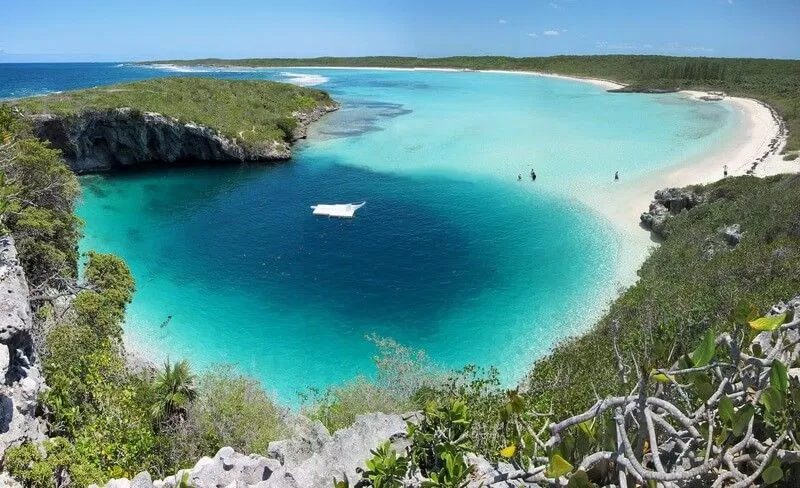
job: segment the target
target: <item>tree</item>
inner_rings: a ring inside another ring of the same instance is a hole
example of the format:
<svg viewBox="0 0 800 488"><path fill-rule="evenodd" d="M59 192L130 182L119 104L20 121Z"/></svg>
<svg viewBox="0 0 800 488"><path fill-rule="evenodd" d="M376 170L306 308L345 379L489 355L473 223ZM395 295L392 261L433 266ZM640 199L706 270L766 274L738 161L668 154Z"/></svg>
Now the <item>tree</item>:
<svg viewBox="0 0 800 488"><path fill-rule="evenodd" d="M168 420L175 417L184 418L186 410L190 402L196 398L197 394L195 387L195 376L191 373L189 364L185 359L172 365L167 359L163 370L160 371L155 380L156 402L153 407L153 417L159 420Z"/></svg>

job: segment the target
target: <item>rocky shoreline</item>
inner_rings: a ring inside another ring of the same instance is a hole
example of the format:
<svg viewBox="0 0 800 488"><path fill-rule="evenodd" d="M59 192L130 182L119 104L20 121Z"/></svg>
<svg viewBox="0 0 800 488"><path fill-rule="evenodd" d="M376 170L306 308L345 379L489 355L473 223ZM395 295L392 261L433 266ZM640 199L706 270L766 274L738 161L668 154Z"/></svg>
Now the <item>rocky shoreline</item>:
<svg viewBox="0 0 800 488"><path fill-rule="evenodd" d="M292 157L291 146L295 141L306 137L308 126L326 114L339 109L339 104L318 105L312 110L292 113L296 124L289 139L252 142L246 142L240 137L229 137L212 128L190 122L184 122L157 113L141 112L128 108L120 108L108 110L88 110L78 115L66 116L51 114L35 114L29 116L36 137L48 141L56 148L61 150L71 169L77 173L99 172L147 164L172 164L192 161L215 162L270 162L288 160Z"/></svg>

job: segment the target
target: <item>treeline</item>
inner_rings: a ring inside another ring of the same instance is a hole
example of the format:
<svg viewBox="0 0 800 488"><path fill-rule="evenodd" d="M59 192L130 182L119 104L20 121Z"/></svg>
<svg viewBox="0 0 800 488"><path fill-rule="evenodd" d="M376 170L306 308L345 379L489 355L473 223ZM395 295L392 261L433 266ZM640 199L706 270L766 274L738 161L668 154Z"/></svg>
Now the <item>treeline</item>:
<svg viewBox="0 0 800 488"><path fill-rule="evenodd" d="M533 71L613 80L621 83L652 88L712 90L724 91L731 95L756 98L774 107L786 122L789 129L789 139L787 150L800 150L800 61L766 59L687 57L640 55L604 55L600 56L556 56L548 57L462 56L438 58L395 57L385 56L339 58L333 57L307 58L238 59L234 60L211 59L158 61L164 63L187 65L267 67L294 66L332 66L420 68L453 68L457 69Z"/></svg>

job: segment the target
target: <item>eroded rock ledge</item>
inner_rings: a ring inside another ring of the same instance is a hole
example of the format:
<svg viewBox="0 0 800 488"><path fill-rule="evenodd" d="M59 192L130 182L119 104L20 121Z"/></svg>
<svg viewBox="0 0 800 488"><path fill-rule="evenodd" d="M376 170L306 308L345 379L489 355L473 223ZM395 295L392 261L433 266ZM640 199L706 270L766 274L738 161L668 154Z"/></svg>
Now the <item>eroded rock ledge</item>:
<svg viewBox="0 0 800 488"><path fill-rule="evenodd" d="M0 459L8 447L15 446L27 441L41 441L45 439L45 426L43 421L36 416L37 397L46 387L35 355L31 333L32 321L29 300L29 291L26 279L18 257L13 238L9 235L0 237L0 375Z"/></svg>
<svg viewBox="0 0 800 488"><path fill-rule="evenodd" d="M211 128L189 122L183 122L157 113L141 112L128 108L105 110L89 110L77 115L63 116L51 114L41 114L31 115L34 133L38 138L46 140L62 151L71 168L78 173L103 171L151 163L170 164L189 161L226 162L276 161L289 159L291 155L291 143L306 136L307 127L327 113L338 109L338 104L320 105L311 111L293 113L297 124L290 141L279 140L252 142L226 136Z"/></svg>

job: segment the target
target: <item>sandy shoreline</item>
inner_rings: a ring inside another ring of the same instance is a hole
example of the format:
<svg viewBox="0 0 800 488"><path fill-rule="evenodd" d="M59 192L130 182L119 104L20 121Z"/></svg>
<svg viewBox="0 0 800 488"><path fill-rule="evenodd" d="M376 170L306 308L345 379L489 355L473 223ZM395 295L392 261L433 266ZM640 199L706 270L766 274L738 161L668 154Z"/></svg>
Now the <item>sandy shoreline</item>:
<svg viewBox="0 0 800 488"><path fill-rule="evenodd" d="M649 233L639 225L641 213L647 210L656 190L668 187L681 187L694 184L705 184L720 180L724 177L724 166L728 165L728 176L746 175L750 169L755 176L765 176L783 173L800 172L800 160L783 161L780 153L786 143L787 134L784 125L773 110L757 100L737 97L726 97L723 101L698 103L728 103L738 112L740 122L729 142L721 148L652 172L627 182L623 174L620 182L610 181L604 185L583 189L575 197L587 204L612 223L619 235L618 250L619 267L615 279L615 286L624 287L633 284L637 278L636 272L656 244ZM681 96L699 99L705 92L683 91ZM753 162L759 163L753 171Z"/></svg>
<svg viewBox="0 0 800 488"><path fill-rule="evenodd" d="M544 77L585 82L599 86L607 90L621 88L626 85L610 80L570 76L541 72L514 70L481 70L450 68L420 67L409 68L403 67L368 67L346 66L275 66L253 67L232 65L218 66L197 66L153 63L141 66L170 69L185 68L183 69L202 68L243 69L260 70L269 70L278 69L282 70L297 69L332 70L360 70L383 71L416 71L439 72L461 72L484 73L507 74Z"/></svg>

